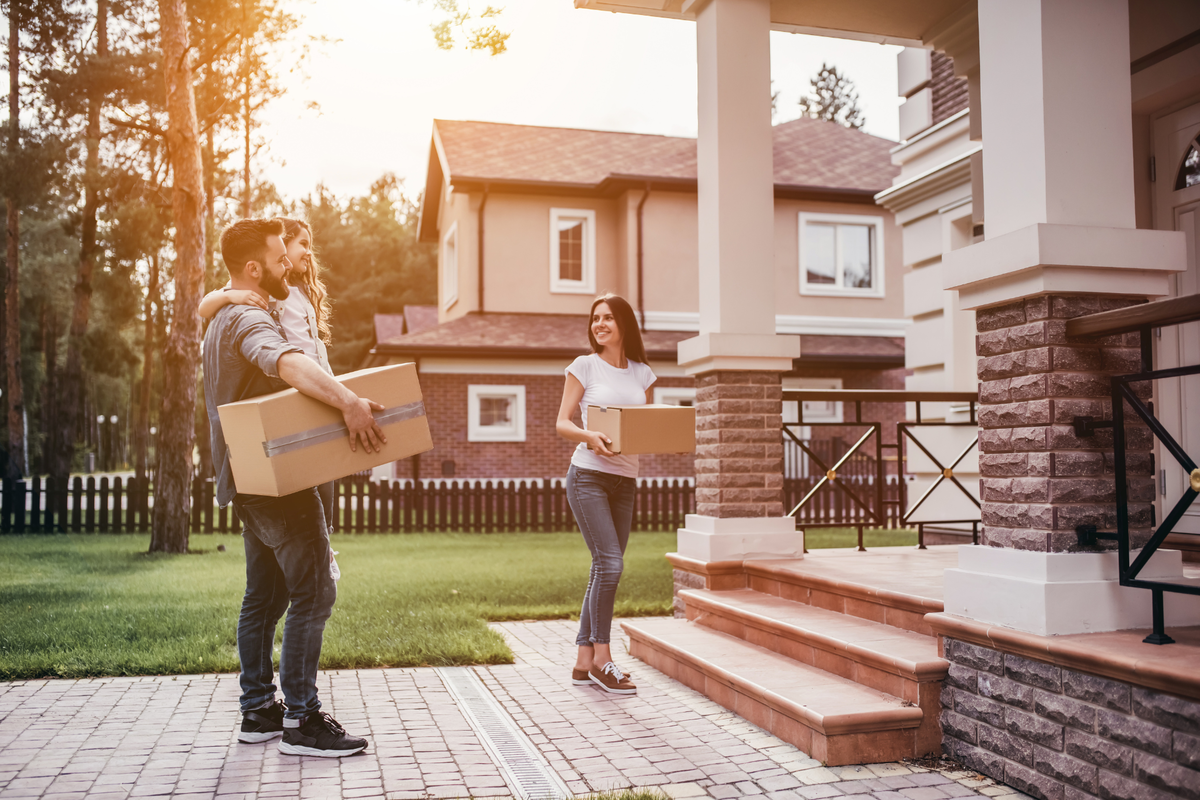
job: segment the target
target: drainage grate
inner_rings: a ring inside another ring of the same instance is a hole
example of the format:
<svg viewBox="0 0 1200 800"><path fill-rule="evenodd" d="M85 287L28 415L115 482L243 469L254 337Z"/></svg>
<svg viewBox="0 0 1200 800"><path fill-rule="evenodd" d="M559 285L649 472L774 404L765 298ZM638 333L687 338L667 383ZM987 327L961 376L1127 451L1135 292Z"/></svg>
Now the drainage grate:
<svg viewBox="0 0 1200 800"><path fill-rule="evenodd" d="M570 790L478 678L473 669L466 667L443 667L436 670L492 759L501 770L506 782L515 795L526 800L560 800L571 796Z"/></svg>

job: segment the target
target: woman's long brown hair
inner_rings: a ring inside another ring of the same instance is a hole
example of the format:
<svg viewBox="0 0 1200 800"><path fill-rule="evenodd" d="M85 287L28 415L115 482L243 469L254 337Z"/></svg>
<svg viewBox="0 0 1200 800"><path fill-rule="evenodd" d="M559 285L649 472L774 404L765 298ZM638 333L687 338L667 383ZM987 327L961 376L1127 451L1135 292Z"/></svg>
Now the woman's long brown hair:
<svg viewBox="0 0 1200 800"><path fill-rule="evenodd" d="M608 303L622 337L624 353L628 360L646 364L648 360L636 317L629 303L621 296L609 293L596 298L592 305L588 318L588 338L593 353L600 353L602 349L594 337L591 326L596 307L601 303Z"/></svg>
<svg viewBox="0 0 1200 800"><path fill-rule="evenodd" d="M319 275L319 270L315 250L311 252L309 268L302 276L294 272L288 274L289 282L302 287L306 292L315 312L319 337L327 345L331 344L331 328L329 322L332 310L326 287ZM310 226L304 221L285 218L279 218L285 227L284 244L289 244L299 233L301 229L308 233L311 241L313 235Z"/></svg>

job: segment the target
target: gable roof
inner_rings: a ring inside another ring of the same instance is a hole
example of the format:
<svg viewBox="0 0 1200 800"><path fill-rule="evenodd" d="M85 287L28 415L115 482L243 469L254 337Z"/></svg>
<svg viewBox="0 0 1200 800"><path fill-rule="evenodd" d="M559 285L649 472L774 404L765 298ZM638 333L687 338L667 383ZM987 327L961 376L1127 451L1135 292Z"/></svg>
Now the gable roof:
<svg viewBox="0 0 1200 800"><path fill-rule="evenodd" d="M436 220L444 182L466 192L488 186L495 190L607 196L649 184L655 190L695 191L697 182L696 140L692 138L469 121L435 120L419 227L421 240L436 240ZM827 121L801 118L773 127L773 149L776 196L848 200L852 202L871 202L874 194L889 187L900 169L891 163L890 149L896 143Z"/></svg>
<svg viewBox="0 0 1200 800"><path fill-rule="evenodd" d="M431 328L378 341L363 367L383 365L390 358L415 359L432 356L479 358L535 358L570 359L589 352L586 315L519 313L472 312ZM904 366L904 339L863 336L801 335L801 355L796 364L828 363L890 369ZM650 330L641 333L649 360L676 362L679 341L696 336L695 332Z"/></svg>

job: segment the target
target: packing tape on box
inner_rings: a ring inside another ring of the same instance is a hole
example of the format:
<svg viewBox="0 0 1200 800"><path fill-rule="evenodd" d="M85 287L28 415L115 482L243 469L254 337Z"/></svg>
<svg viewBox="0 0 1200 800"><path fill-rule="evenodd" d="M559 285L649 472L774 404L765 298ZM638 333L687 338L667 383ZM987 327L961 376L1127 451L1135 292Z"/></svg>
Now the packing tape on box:
<svg viewBox="0 0 1200 800"><path fill-rule="evenodd" d="M330 441L348 437L348 428L343 422L339 422L263 442L263 449L268 458ZM416 402L390 408L372 414L380 427L426 415L423 401Z"/></svg>

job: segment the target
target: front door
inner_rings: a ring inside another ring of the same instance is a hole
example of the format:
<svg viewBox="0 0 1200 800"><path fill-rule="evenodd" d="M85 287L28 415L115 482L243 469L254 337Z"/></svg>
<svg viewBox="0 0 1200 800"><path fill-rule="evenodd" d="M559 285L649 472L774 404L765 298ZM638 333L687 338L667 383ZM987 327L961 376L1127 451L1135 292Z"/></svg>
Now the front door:
<svg viewBox="0 0 1200 800"><path fill-rule="evenodd" d="M1156 175L1154 198L1156 229L1183 231L1187 242L1187 270L1173 277L1173 296L1200 294L1200 272L1197 254L1200 243L1200 103L1158 120L1155 125L1155 153ZM1158 381L1156 389L1158 416L1194 461L1200 461L1200 375ZM1160 369L1200 364L1200 321L1157 330L1155 342L1155 366ZM1159 446L1156 452L1158 503L1158 519L1176 503L1185 490L1189 478L1175 460ZM1175 528L1176 533L1188 534L1187 538L1180 537L1179 545L1200 547L1200 503L1195 503Z"/></svg>

